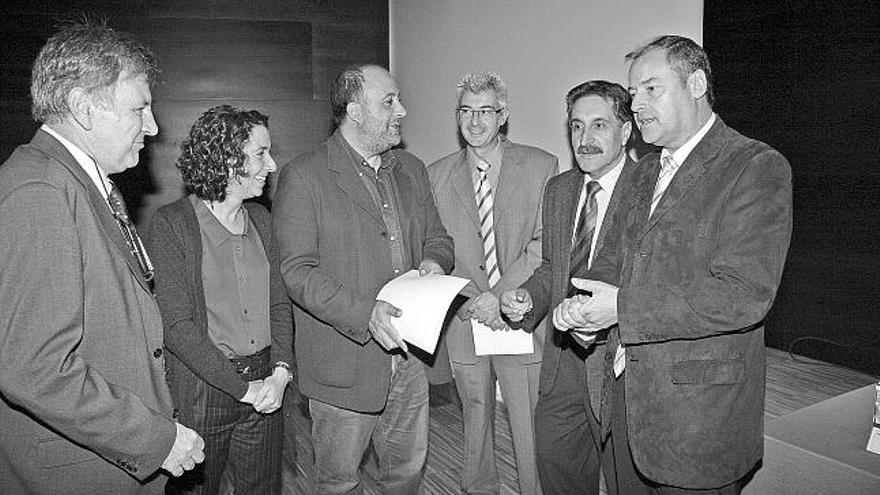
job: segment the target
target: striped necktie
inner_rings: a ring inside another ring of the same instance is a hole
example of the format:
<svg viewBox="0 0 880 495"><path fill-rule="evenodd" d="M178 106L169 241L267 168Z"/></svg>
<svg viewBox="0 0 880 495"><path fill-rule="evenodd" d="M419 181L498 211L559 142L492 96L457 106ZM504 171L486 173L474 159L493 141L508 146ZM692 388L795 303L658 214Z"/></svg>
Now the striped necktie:
<svg viewBox="0 0 880 495"><path fill-rule="evenodd" d="M579 276L589 265L593 237L597 220L598 206L596 196L598 192L603 189L597 181L589 181L586 185L586 197L581 210L573 238L570 257L570 276Z"/></svg>
<svg viewBox="0 0 880 495"><path fill-rule="evenodd" d="M497 260L494 230L493 227L493 193L488 179L487 172L490 164L482 160L476 164L479 174L479 179L475 188L476 200L480 221L480 225L483 249L485 261L485 268L488 278L490 288L494 286L500 279L501 275L498 267Z"/></svg>
<svg viewBox="0 0 880 495"><path fill-rule="evenodd" d="M674 173L677 169L678 165L670 154L666 154L665 150L661 154L661 167L652 199L650 212L652 215L672 179Z"/></svg>

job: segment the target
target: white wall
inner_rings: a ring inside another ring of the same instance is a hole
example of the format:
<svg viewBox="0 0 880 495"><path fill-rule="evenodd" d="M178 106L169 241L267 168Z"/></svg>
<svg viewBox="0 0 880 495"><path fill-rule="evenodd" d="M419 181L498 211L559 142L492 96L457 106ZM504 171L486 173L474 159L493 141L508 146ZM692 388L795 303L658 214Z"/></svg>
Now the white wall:
<svg viewBox="0 0 880 495"><path fill-rule="evenodd" d="M626 85L625 54L643 42L659 34L681 34L702 43L703 0L389 0L390 58L391 70L400 85L408 115L403 122L403 137L407 149L429 163L458 148L457 130L453 113L456 104L454 87L464 73L489 69L502 75L509 87L511 113L508 135L512 140L541 147L557 155L566 169L571 162L566 130L564 96L571 87L590 79L605 79Z"/></svg>

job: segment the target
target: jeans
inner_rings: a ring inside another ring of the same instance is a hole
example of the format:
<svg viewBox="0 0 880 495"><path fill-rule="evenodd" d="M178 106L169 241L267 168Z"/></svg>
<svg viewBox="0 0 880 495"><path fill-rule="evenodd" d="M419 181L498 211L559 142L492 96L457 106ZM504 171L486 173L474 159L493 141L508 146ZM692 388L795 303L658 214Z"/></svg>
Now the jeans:
<svg viewBox="0 0 880 495"><path fill-rule="evenodd" d="M427 452L428 422L428 384L423 364L413 356L405 360L400 359L393 374L385 408L380 413L363 413L344 409L312 399L308 400L312 422L312 440L315 457L315 492L319 494L361 494L363 490L359 479L358 468L371 440L377 456L379 467L379 482L383 494L392 495L401 494L414 495L418 493Z"/></svg>

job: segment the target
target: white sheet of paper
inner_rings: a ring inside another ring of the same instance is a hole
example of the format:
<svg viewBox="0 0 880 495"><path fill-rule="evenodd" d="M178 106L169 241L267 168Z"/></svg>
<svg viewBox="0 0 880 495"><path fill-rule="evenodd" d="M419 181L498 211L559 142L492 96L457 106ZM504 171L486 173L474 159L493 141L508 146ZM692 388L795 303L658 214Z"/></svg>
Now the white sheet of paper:
<svg viewBox="0 0 880 495"><path fill-rule="evenodd" d="M474 319L471 319L473 333L475 352L476 355L506 355L529 354L534 352L534 344L532 335L520 329L513 329L496 331Z"/></svg>
<svg viewBox="0 0 880 495"><path fill-rule="evenodd" d="M876 454L880 454L880 427L874 427L872 428L867 446L867 450Z"/></svg>
<svg viewBox="0 0 880 495"><path fill-rule="evenodd" d="M387 283L379 292L376 299L386 301L402 310L402 315L392 320L395 328L403 339L429 353L434 353L448 309L454 298L468 283L467 279L452 276L431 274L420 277L418 270L410 270Z"/></svg>

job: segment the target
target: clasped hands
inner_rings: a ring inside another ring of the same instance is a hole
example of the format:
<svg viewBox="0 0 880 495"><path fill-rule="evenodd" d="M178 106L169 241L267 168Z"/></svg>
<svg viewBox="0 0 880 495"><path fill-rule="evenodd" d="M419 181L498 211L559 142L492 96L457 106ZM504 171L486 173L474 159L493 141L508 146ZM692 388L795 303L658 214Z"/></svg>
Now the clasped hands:
<svg viewBox="0 0 880 495"><path fill-rule="evenodd" d="M390 351L398 348L407 353L409 348L392 323L392 318L399 317L402 315L402 310L383 300L377 300L374 306L368 326L368 328L376 342L385 350ZM419 266L419 273L421 277L430 274L444 275L444 271L438 263L430 259L424 259Z"/></svg>
<svg viewBox="0 0 880 495"><path fill-rule="evenodd" d="M588 345L595 340L597 332L617 323L617 299L618 287L599 281L576 278L571 278L573 287L592 293L590 296L581 294L564 299L553 311L553 323L556 330L569 331L583 344ZM510 321L521 321L532 308L533 303L530 294L524 289L515 289L502 294L500 299L501 311Z"/></svg>
<svg viewBox="0 0 880 495"><path fill-rule="evenodd" d="M240 402L251 404L257 412L268 414L276 411L281 407L285 390L290 380L290 371L278 365L274 370L272 375L262 380L255 380L248 382L248 390Z"/></svg>
<svg viewBox="0 0 880 495"><path fill-rule="evenodd" d="M485 292L471 298L467 302L457 313L458 317L463 320L474 319L495 331L510 329L501 316L499 299L495 295L490 292Z"/></svg>

